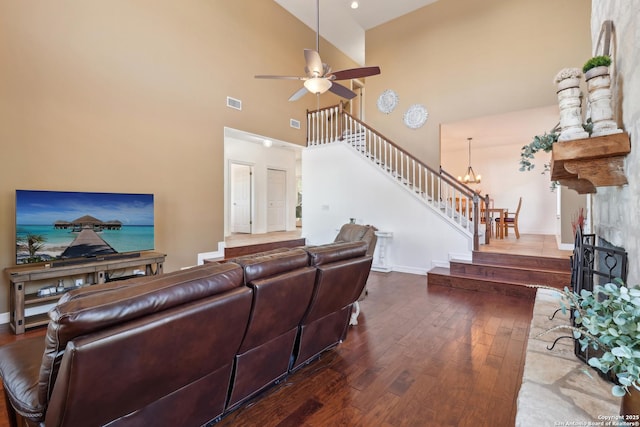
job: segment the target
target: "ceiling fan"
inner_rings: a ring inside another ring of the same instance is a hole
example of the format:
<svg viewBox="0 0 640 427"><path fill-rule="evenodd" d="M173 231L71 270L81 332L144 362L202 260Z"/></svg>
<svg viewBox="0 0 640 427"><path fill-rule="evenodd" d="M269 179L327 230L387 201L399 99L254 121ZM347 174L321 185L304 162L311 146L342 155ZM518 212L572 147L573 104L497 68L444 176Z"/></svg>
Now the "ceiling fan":
<svg viewBox="0 0 640 427"><path fill-rule="evenodd" d="M322 62L319 52L319 0L316 0L317 23L316 40L316 50L308 49L304 49L305 67L305 76L299 76L256 75L255 78L266 79L279 79L300 80L304 82L304 86L294 93L289 99L289 101L295 101L301 98L308 92L319 95L326 92L327 90L343 98L350 99L356 97L356 93L336 82L339 80L347 80L367 77L380 74L380 70L379 66L362 67L342 70L333 72L330 66Z"/></svg>

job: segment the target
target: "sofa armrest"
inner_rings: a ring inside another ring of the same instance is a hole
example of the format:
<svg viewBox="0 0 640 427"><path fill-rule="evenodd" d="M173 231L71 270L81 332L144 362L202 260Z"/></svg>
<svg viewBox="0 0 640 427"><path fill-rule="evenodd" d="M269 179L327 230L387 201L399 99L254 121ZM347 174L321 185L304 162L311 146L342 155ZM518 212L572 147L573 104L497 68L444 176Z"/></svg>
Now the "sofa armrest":
<svg viewBox="0 0 640 427"><path fill-rule="evenodd" d="M45 344L44 337L34 337L18 341L0 347L0 376L3 382L5 393L14 410L23 417L34 422L40 422L44 420L45 405L39 401L38 393L39 387L39 376ZM9 413L11 408L6 408Z"/></svg>

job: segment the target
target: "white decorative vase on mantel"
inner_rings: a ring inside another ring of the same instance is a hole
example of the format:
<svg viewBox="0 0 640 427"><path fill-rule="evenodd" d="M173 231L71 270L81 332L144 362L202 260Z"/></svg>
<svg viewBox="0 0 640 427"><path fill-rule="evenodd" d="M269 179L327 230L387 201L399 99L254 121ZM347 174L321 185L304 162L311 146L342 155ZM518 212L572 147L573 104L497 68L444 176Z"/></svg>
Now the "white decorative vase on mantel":
<svg viewBox="0 0 640 427"><path fill-rule="evenodd" d="M593 124L593 130L591 136L599 136L613 134L623 132L617 127L617 123L613 119L613 112L611 104L611 80L609 66L599 66L590 69L585 72L585 79L587 83L590 117Z"/></svg>
<svg viewBox="0 0 640 427"><path fill-rule="evenodd" d="M557 85L557 93L560 112L560 134L557 141L563 141L586 138L589 136L582 126L582 121L580 78L583 76L579 68L565 68L558 73L555 78L555 82Z"/></svg>

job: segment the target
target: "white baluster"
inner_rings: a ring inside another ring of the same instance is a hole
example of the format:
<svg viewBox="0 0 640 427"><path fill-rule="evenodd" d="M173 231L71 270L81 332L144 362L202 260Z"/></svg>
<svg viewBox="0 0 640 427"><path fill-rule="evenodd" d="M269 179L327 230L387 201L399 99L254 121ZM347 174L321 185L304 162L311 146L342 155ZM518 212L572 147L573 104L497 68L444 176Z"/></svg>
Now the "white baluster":
<svg viewBox="0 0 640 427"><path fill-rule="evenodd" d="M415 159L412 159L412 186L415 193L416 187L416 166Z"/></svg>
<svg viewBox="0 0 640 427"><path fill-rule="evenodd" d="M341 109L337 108L337 114L338 120L336 120L336 139L340 139L342 136L342 130L340 126L342 122L342 121L340 118L340 110Z"/></svg>
<svg viewBox="0 0 640 427"><path fill-rule="evenodd" d="M385 143L387 142L385 140L384 157L385 170L388 170L388 158L389 158L388 154L389 148L389 144Z"/></svg>

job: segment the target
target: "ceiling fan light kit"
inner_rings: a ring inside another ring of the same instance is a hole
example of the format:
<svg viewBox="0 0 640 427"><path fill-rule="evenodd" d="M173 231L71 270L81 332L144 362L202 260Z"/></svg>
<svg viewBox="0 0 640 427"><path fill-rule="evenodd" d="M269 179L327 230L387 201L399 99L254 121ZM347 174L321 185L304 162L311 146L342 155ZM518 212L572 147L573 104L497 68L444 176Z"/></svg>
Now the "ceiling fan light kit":
<svg viewBox="0 0 640 427"><path fill-rule="evenodd" d="M332 82L326 78L314 77L304 81L304 85L308 91L314 94L322 94L329 90L332 86Z"/></svg>

